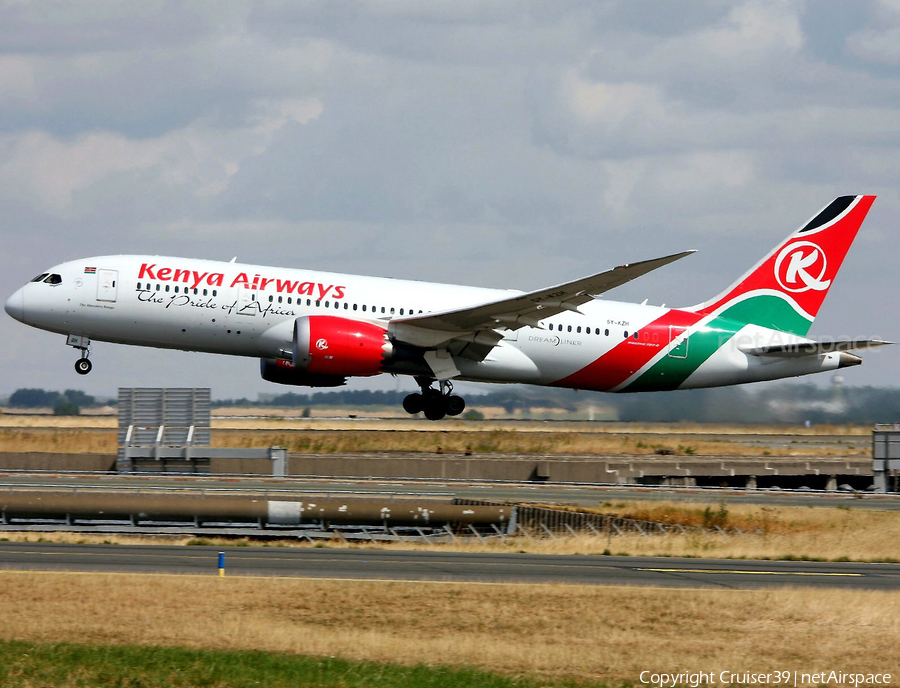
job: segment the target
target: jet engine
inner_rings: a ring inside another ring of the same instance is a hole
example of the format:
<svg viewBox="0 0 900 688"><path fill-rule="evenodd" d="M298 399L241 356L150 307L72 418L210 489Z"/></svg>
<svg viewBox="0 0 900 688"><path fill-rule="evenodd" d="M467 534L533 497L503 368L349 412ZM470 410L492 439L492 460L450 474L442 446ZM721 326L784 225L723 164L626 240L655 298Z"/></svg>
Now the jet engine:
<svg viewBox="0 0 900 688"><path fill-rule="evenodd" d="M346 385L346 377L337 375L319 375L309 373L304 370L296 368L291 361L271 359L260 359L260 366L261 377L267 381L279 384L315 387L334 387Z"/></svg>
<svg viewBox="0 0 900 688"><path fill-rule="evenodd" d="M296 369L315 375L350 377L348 376L372 376L382 372L385 361L393 356L393 347L388 338L386 328L377 324L328 315L301 316L295 320L293 342L293 362Z"/></svg>

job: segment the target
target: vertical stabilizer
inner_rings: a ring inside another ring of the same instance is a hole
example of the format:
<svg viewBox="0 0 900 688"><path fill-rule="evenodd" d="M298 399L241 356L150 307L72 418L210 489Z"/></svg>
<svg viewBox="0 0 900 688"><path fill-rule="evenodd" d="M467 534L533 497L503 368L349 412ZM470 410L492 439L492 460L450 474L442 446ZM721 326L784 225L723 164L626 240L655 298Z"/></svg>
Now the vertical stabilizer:
<svg viewBox="0 0 900 688"><path fill-rule="evenodd" d="M838 197L786 239L740 279L714 299L689 309L703 315L720 315L734 321L754 324L802 336L806 335L875 197L859 195Z"/></svg>

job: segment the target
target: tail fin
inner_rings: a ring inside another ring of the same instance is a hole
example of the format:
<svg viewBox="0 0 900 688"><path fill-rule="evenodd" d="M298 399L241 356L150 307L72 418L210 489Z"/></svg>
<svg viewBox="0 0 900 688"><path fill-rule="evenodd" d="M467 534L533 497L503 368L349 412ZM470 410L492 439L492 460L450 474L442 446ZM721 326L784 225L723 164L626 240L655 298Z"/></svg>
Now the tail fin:
<svg viewBox="0 0 900 688"><path fill-rule="evenodd" d="M844 196L836 199L785 240L733 285L711 300L689 309L703 315L716 314L735 321L758 325L802 336L806 335L875 197L871 196Z"/></svg>

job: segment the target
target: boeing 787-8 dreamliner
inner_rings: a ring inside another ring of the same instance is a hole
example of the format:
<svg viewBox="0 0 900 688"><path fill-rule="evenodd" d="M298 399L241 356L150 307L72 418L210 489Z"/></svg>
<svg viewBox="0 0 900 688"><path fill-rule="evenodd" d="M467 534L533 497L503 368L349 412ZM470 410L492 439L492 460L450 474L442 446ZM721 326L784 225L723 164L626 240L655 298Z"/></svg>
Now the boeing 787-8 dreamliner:
<svg viewBox="0 0 900 688"><path fill-rule="evenodd" d="M848 351L887 343L874 340L816 342L805 337L875 197L846 195L833 201L721 294L697 306L673 308L599 300L597 296L693 252L689 251L631 264L541 290L519 292L183 258L136 255L99 256L67 262L44 271L10 297L4 308L13 318L35 327L67 335L67 343L82 352L75 371L90 373L90 340L259 358L262 378L275 383L316 387L340 386L350 377L387 373L413 376L421 391L405 397L403 408L433 420L462 413L466 402L452 392L454 380L542 385L609 392L632 392L722 386L803 375L860 364L862 359Z"/></svg>

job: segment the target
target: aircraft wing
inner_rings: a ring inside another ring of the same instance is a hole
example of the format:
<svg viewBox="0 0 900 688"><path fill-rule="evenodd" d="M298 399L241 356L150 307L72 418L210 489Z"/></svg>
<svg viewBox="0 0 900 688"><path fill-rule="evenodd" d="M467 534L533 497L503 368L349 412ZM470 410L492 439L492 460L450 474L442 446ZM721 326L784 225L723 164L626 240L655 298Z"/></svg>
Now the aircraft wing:
<svg viewBox="0 0 900 688"><path fill-rule="evenodd" d="M393 338L412 345L427 348L447 348L453 354L481 361L504 336L496 330L515 330L525 326L540 327L540 321L565 311L579 312L577 307L588 302L594 297L693 253L689 250L660 258L623 265L604 272L570 282L477 305L425 314L394 318L390 321L389 330ZM456 346L449 346L454 341Z"/></svg>
<svg viewBox="0 0 900 688"><path fill-rule="evenodd" d="M392 321L441 331L463 333L488 328L517 329L524 326L537 326L541 320L566 311L577 311L578 306L590 301L594 297L695 252L690 250L664 257L620 266L607 271L567 283L474 306L394 319Z"/></svg>

